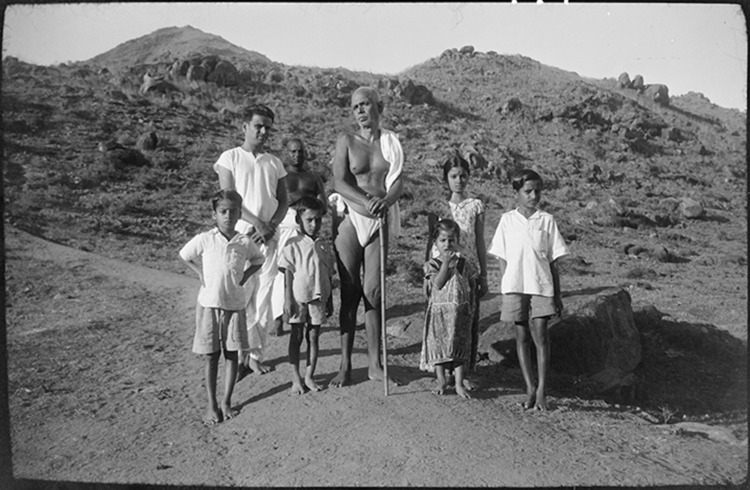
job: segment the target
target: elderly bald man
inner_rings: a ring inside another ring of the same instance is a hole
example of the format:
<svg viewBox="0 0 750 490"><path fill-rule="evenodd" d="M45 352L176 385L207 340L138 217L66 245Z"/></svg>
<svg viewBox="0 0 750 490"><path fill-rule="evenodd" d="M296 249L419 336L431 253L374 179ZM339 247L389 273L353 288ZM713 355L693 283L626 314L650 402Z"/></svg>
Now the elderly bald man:
<svg viewBox="0 0 750 490"><path fill-rule="evenodd" d="M339 372L330 383L334 387L344 386L351 381L351 360L356 322L356 314L360 300L364 299L366 332L368 347L368 378L383 381L384 371L379 355L382 321L380 310L381 295L379 217L387 218L388 226L384 233L386 252L388 245L388 237L399 232L398 200L403 190L402 172L404 160L403 150L395 132L380 128L383 105L376 91L368 87L360 87L352 93L351 104L352 114L359 127L358 131L341 135L337 141L333 163L334 189L340 197L340 210L346 213L336 232L335 247L341 285L340 329L342 356ZM392 377L391 381L401 384Z"/></svg>

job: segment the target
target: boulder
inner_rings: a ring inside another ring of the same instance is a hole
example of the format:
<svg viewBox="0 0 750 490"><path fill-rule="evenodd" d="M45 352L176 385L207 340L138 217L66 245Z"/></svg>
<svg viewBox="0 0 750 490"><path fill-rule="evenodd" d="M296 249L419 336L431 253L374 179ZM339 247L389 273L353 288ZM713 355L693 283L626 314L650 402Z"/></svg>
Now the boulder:
<svg viewBox="0 0 750 490"><path fill-rule="evenodd" d="M469 55L469 56L473 54L475 49L474 46L470 45L466 45L461 48L460 47L459 54L464 55Z"/></svg>
<svg viewBox="0 0 750 490"><path fill-rule="evenodd" d="M582 376L595 393L626 390L632 389L636 381L634 371L641 361L641 350L640 335L635 324L629 294L622 288L600 288L596 290L583 290L564 294L563 301L565 308L562 319L553 319L549 325L549 333L551 353L551 369L556 372ZM515 343L515 326L511 323L499 321L499 313L495 312L480 322L479 353L487 353L492 362L517 362ZM487 313L488 307L498 311L501 303L497 301L483 301L483 314Z"/></svg>
<svg viewBox="0 0 750 490"><path fill-rule="evenodd" d="M200 65L205 68L207 74L211 73L219 62L218 56L214 55L208 55L201 58Z"/></svg>
<svg viewBox="0 0 750 490"><path fill-rule="evenodd" d="M522 108L523 106L522 102L518 98L512 97L505 102L500 108L501 113L505 114L516 111Z"/></svg>
<svg viewBox="0 0 750 490"><path fill-rule="evenodd" d="M699 218L704 215L704 210L701 204L697 201L688 197L686 197L681 200L680 205L680 209L683 215L687 218Z"/></svg>
<svg viewBox="0 0 750 490"><path fill-rule="evenodd" d="M189 81L194 81L196 82L201 81L205 81L206 72L204 67L200 65L191 65L186 73L186 79Z"/></svg>
<svg viewBox="0 0 750 490"><path fill-rule="evenodd" d="M164 76L153 76L148 72L143 75L143 82L139 91L142 95L148 92L166 93L176 91L180 90L174 85L164 80Z"/></svg>
<svg viewBox="0 0 750 490"><path fill-rule="evenodd" d="M408 104L412 105L427 104L431 104L435 101L432 93L428 88L423 85L415 85L410 79L405 82L402 82L396 87L395 94Z"/></svg>
<svg viewBox="0 0 750 490"><path fill-rule="evenodd" d="M239 80L239 75L238 71L234 65L227 61L223 60L216 63L214 70L209 73L206 77L206 81L211 82L215 82L219 86L223 87L236 86Z"/></svg>
<svg viewBox="0 0 750 490"><path fill-rule="evenodd" d="M645 86L643 77L640 75L636 75L633 79L632 83L631 84L631 88L642 92Z"/></svg>
<svg viewBox="0 0 750 490"><path fill-rule="evenodd" d="M663 84L650 84L643 92L644 96L653 101L663 106L669 106L669 96L668 87Z"/></svg>
<svg viewBox="0 0 750 490"><path fill-rule="evenodd" d="M149 132L145 134L138 138L137 147L142 150L152 150L156 148L158 143L158 139L157 135L153 132Z"/></svg>
<svg viewBox="0 0 750 490"><path fill-rule="evenodd" d="M617 288L607 288L592 293L583 291L565 295L563 299L565 307L564 317L558 322L551 324L549 330L551 346L551 369L565 373L587 376L595 392L600 393L611 390L619 386L633 386L635 379L632 373L641 362L641 350L640 335L634 321L630 296L626 290Z"/></svg>
<svg viewBox="0 0 750 490"><path fill-rule="evenodd" d="M172 65L170 69L170 76L173 80L177 80L179 78L186 77L188 71L191 65L189 61L185 60L176 60Z"/></svg>
<svg viewBox="0 0 750 490"><path fill-rule="evenodd" d="M624 72L618 77L618 84L620 88L630 88L631 84L631 81L629 76L628 73Z"/></svg>

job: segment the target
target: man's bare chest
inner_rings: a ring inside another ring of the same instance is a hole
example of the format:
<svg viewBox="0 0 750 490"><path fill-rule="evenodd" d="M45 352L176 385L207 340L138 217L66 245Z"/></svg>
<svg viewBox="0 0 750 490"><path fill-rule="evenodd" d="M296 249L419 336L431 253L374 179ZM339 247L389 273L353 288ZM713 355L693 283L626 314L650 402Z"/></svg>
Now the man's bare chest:
<svg viewBox="0 0 750 490"><path fill-rule="evenodd" d="M363 174L386 174L390 167L389 162L384 158L380 149L379 141L375 141L371 143L363 141L359 138L354 137L349 149L349 166L351 171L354 175Z"/></svg>

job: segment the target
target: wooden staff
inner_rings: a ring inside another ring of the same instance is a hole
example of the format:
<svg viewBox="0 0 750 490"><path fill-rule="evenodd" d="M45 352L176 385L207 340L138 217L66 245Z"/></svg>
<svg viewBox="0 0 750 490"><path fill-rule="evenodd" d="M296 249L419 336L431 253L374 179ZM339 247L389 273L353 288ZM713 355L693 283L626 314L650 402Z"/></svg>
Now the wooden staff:
<svg viewBox="0 0 750 490"><path fill-rule="evenodd" d="M383 379L385 396L388 396L389 393L387 365L387 344L386 321L386 294L385 271L386 266L385 255L385 234L384 230L385 220L382 216L379 219L380 258L380 275L381 297L381 325L382 335L383 357Z"/></svg>

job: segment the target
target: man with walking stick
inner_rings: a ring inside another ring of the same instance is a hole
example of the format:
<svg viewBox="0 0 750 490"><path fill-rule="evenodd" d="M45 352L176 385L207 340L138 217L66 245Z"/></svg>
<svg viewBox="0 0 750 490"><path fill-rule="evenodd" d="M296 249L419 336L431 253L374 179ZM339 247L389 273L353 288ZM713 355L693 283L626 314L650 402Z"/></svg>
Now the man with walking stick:
<svg viewBox="0 0 750 490"><path fill-rule="evenodd" d="M359 127L358 131L340 136L337 142L333 163L334 188L341 198L344 217L336 232L335 247L341 285L340 327L342 356L339 372L329 384L335 387L346 386L351 380L351 360L356 322L356 314L360 299L364 298L366 332L368 348L368 379L383 381L387 389L388 380L379 357L381 333L385 339L385 319L381 301L385 271L380 268L386 262L389 236L397 236L400 226L398 200L402 192L402 175L404 156L399 140L393 131L379 128L383 105L376 91L368 87L360 87L352 94L351 105L353 115ZM390 381L401 384L391 376Z"/></svg>

